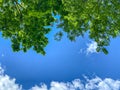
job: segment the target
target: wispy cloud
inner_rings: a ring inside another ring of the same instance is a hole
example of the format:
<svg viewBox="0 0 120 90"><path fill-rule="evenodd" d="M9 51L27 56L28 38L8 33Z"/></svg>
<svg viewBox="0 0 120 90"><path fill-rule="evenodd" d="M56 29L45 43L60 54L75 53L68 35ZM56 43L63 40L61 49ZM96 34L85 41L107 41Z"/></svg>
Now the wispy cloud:
<svg viewBox="0 0 120 90"><path fill-rule="evenodd" d="M2 52L1 56L4 57L5 56Z"/></svg>
<svg viewBox="0 0 120 90"><path fill-rule="evenodd" d="M86 81L84 84L80 79L76 79L70 82L62 82L52 81L49 88L48 88L46 84L36 85L28 90L120 90L120 80L116 80L109 78L101 79L101 78L96 76L95 78L89 79L89 78L85 76ZM0 67L0 90L25 90L22 87L22 85L16 84L15 79L11 79L10 76L4 74L4 69Z"/></svg>
<svg viewBox="0 0 120 90"><path fill-rule="evenodd" d="M48 90L47 87L47 85L43 84L40 86L38 86L36 85L30 89L28 90Z"/></svg>
<svg viewBox="0 0 120 90"><path fill-rule="evenodd" d="M89 54L96 53L97 51L96 52L97 44L95 41L93 41L87 44L87 46L86 53Z"/></svg>

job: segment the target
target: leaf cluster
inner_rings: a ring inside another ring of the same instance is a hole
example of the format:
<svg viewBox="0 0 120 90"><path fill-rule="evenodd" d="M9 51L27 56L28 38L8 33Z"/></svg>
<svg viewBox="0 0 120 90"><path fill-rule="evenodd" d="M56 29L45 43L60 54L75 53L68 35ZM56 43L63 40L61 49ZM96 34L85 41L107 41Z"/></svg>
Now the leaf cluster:
<svg viewBox="0 0 120 90"><path fill-rule="evenodd" d="M55 22L55 19L52 13L61 15L60 20L61 20L58 26L60 29L61 27L63 31L67 33L67 37L72 41L75 41L76 37L83 36L88 30L89 34L89 37L95 41L97 42L98 46L97 51L103 51L106 55L108 52L105 47L109 45L111 37L112 38L114 38L120 35L120 1L118 0L67 0L22 0L19 2L16 0L0 0L0 30L2 33L3 37L8 38L12 41L12 45L13 51L18 51L23 50L25 53L28 49L32 48L38 53L40 53L44 55L45 53L44 49L48 43L48 38L45 36L52 30L49 28L45 28L45 26L50 26L52 22ZM62 36L62 32L58 32L55 36L57 40L60 40Z"/></svg>

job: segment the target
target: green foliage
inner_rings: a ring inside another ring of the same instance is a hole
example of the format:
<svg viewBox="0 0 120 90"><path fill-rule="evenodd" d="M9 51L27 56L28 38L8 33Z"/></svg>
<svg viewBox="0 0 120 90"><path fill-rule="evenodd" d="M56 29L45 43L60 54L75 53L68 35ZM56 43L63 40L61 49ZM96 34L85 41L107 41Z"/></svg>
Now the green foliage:
<svg viewBox="0 0 120 90"><path fill-rule="evenodd" d="M51 22L54 22L54 16L53 18L51 14L54 6L54 4L51 4L52 0L47 1L43 0L28 0L30 1L24 0L19 3L18 4L17 0L3 0L2 4L0 8L0 30L2 33L3 37L8 38L10 38L12 42L12 45L13 51L17 51L22 50L25 52L32 47L37 53L45 54L44 48L48 43L48 39L45 35L49 33L50 29L49 28L45 29L44 26L49 26Z"/></svg>
<svg viewBox="0 0 120 90"><path fill-rule="evenodd" d="M0 4L2 1L3 0L0 0Z"/></svg>
<svg viewBox="0 0 120 90"><path fill-rule="evenodd" d="M110 39L110 38L114 38L120 35L120 1L118 0L83 0L62 0L62 10L58 13L61 15L61 19L63 22L59 27L63 28L63 29L66 33L67 31L68 37L71 40L75 40L75 38L79 36L83 36L86 31L89 32L89 37L95 41L96 41L98 45L97 52L102 51L106 54L108 54L108 52L104 47L109 45Z"/></svg>
<svg viewBox="0 0 120 90"><path fill-rule="evenodd" d="M62 17L60 19L61 21L58 27L63 29L63 30L62 32L59 32L55 35L56 39L59 41L63 34L61 33L64 31L65 33L66 32L68 37L71 41L75 41L76 37L81 36L83 36L85 32L89 31L89 37L95 41L97 42L98 46L97 51L103 51L106 55L108 52L104 47L109 45L110 39L119 36L120 32L120 1L118 0L67 0L21 0L21 3L16 0L0 0L0 30L2 33L3 37L8 38L12 41L12 45L13 51L17 51L22 50L25 52L29 49L32 48L38 53L40 53L44 55L45 53L44 49L48 43L48 38L45 36L52 30L49 28L43 28L46 26L50 26L52 22L55 22L55 18L51 15L53 14L51 13L58 14Z"/></svg>

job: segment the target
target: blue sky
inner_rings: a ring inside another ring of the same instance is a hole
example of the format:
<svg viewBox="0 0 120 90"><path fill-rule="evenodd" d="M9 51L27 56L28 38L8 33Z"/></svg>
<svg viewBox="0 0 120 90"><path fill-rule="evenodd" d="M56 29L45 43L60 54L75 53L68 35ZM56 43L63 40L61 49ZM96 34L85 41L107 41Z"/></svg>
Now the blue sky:
<svg viewBox="0 0 120 90"><path fill-rule="evenodd" d="M6 74L10 79L7 80L16 86L17 84L22 86L22 90L23 89L27 90L31 88L31 90L47 90L46 87L51 88L52 85L53 87L54 88L49 90L71 90L69 89L59 89L54 86L57 84L60 86L68 88L66 84L68 82L76 82L76 79L82 80L82 82L87 84L89 82L91 83L92 80L98 80L97 82L101 83L102 82L108 82L105 80L113 80L115 84L117 79L119 82L117 84L120 89L120 82L119 80L120 78L120 69L119 71L120 65L120 49L119 44L120 38L111 39L110 47L109 45L107 48L109 52L108 56L103 54L104 53L97 53L93 50L96 48L96 43L92 41L88 38L87 33L84 37L84 38L80 37L76 39L76 42L73 42L69 41L66 37L66 33L60 42L54 40L54 34L60 30L54 27L53 27L52 31L47 35L49 39L49 43L45 49L47 55L43 56L41 54L37 54L36 52L31 49L26 53L22 52L23 51L17 52L13 52L11 48L11 43L9 39L4 39L0 34L0 59L1 69L5 71L3 76L0 75L0 79L1 83L2 78L6 78ZM89 79L87 83L87 79L83 76L87 76L90 80ZM45 85L40 86L41 83L44 83ZM58 83L56 82L63 82L64 84ZM13 77L16 81L12 81ZM82 85L78 80L77 83L79 82L80 85ZM70 86L75 86L72 84L70 84ZM40 89L42 87L45 89ZM33 89L35 88L40 88L38 89ZM74 89L72 90L76 90L78 89ZM119 89L115 89L118 90L120 90ZM17 87L20 88L19 86ZM14 89L17 90L19 89ZM85 89L88 90L90 89Z"/></svg>

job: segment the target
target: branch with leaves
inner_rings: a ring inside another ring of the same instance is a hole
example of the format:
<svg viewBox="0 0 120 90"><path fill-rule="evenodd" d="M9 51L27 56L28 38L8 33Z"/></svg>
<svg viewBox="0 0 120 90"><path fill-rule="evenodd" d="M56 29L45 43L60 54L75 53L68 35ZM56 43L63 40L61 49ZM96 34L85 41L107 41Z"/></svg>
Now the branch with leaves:
<svg viewBox="0 0 120 90"><path fill-rule="evenodd" d="M20 4L17 0L0 0L0 30L2 33L3 37L8 38L10 38L12 42L12 47L14 51L19 51L21 50L26 51L30 49L30 48L34 49L37 53L45 54L44 48L45 48L48 43L48 39L46 36L51 30L51 28L45 28L45 26L49 26L52 24L51 23L55 22L55 18L53 17L52 13L61 15L60 20L61 20L58 26L58 28L62 28L62 31L57 33L55 36L57 40L60 40L62 36L62 32L65 32L67 33L67 37L72 41L76 41L76 37L84 36L85 33L88 32L89 37L96 42L97 42L98 48L96 49L98 52L102 51L106 54L109 52L106 50L106 46L108 46L110 42L110 39L113 38L118 37L120 34L120 1L118 0L113 1L111 0L99 0L99 3L98 0L74 0L74 3L73 0L28 0L30 1L22 0L21 0ZM20 17L22 17L22 21L21 23ZM25 8L23 7L26 6Z"/></svg>

